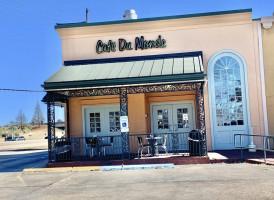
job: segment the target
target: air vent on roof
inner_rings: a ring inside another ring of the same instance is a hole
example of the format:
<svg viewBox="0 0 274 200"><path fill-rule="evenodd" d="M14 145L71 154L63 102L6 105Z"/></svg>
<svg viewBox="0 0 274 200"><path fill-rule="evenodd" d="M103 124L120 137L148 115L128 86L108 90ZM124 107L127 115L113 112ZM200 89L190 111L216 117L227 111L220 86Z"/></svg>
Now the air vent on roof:
<svg viewBox="0 0 274 200"><path fill-rule="evenodd" d="M136 10L131 9L130 10L126 10L124 16L123 14L123 18L124 20L137 19L137 15L135 11Z"/></svg>

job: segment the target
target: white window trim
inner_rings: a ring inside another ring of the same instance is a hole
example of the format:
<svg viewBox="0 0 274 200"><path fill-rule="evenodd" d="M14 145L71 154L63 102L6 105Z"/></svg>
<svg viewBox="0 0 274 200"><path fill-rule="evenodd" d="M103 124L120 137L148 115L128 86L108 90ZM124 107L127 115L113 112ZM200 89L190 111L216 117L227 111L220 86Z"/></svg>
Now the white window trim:
<svg viewBox="0 0 274 200"><path fill-rule="evenodd" d="M193 115L194 125L195 126L194 129L196 128L196 111L194 105L194 101L178 101L174 102L169 102L155 103L151 103L150 106L150 116L151 120L150 118L151 129L151 133L154 133L153 118L152 111L153 109L152 108L155 104L157 107L157 105L161 106L162 105L170 105L185 104L190 104L192 108Z"/></svg>
<svg viewBox="0 0 274 200"><path fill-rule="evenodd" d="M230 54L231 57L237 59L235 60L240 60L243 68L244 74L244 82L245 90L246 102L246 106L247 112L246 110L247 118L247 122L248 134L252 133L251 132L250 112L249 100L248 89L248 85L247 72L246 63L244 59L240 54L235 51L226 49L227 50L223 50L219 51L212 56L211 57L208 63L207 67L208 83L209 103L210 116L211 132L212 150L215 150L215 146L214 129L214 123L216 123L214 119L213 113L217 111L213 111L213 109L211 105L213 105L213 91L216 89L212 87L215 85L211 84L214 82L214 65L213 65L217 59L221 58L220 54Z"/></svg>
<svg viewBox="0 0 274 200"><path fill-rule="evenodd" d="M92 108L99 108L114 107L119 107L120 110L120 105L118 104L111 104L113 105L108 105L92 106L82 106L82 120L83 134L82 132L83 137L86 137L86 121L85 116L87 109Z"/></svg>

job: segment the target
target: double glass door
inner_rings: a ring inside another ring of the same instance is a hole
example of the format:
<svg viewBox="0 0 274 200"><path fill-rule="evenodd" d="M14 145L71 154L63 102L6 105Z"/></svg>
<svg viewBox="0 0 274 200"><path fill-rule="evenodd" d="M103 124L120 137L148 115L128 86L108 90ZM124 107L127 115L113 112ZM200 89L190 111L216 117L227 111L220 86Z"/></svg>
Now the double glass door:
<svg viewBox="0 0 274 200"><path fill-rule="evenodd" d="M85 108L84 112L85 118L85 137L102 136L107 136L120 135L120 107L117 105L113 105L111 106L93 106Z"/></svg>
<svg viewBox="0 0 274 200"><path fill-rule="evenodd" d="M195 128L195 122L193 112L193 103L180 103L176 104L170 104L152 105L152 120L153 132L156 133L164 133L189 132Z"/></svg>
<svg viewBox="0 0 274 200"><path fill-rule="evenodd" d="M112 143L113 146L109 148L104 148L105 155L110 154L120 154L122 149L116 147L121 147L121 141L120 137L115 137L121 135L120 122L120 105L108 105L106 106L92 106L84 108L84 119L85 117L84 124L84 137L94 137L99 136L102 145L109 145ZM87 151L86 146L83 147L87 155L91 155L91 151ZM98 155L98 147L93 153L93 155ZM111 141L111 137L113 138L113 142ZM86 141L84 141L85 145L86 145Z"/></svg>

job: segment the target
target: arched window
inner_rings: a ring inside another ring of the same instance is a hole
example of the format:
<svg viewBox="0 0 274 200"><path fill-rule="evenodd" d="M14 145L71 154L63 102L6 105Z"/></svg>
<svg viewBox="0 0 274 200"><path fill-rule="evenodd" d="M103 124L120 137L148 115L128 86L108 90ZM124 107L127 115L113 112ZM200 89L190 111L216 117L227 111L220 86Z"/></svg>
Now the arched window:
<svg viewBox="0 0 274 200"><path fill-rule="evenodd" d="M246 123L243 116L243 111L242 90L241 83L242 83L240 66L237 60L230 56L221 56L214 64L214 74L215 96L215 102L216 110L217 126L230 126L243 125Z"/></svg>
<svg viewBox="0 0 274 200"><path fill-rule="evenodd" d="M249 133L249 125L248 116L249 112L248 108L246 70L245 62L241 55L231 50L224 50L213 55L209 62L208 67L209 90L211 126L213 149L234 149L234 133Z"/></svg>

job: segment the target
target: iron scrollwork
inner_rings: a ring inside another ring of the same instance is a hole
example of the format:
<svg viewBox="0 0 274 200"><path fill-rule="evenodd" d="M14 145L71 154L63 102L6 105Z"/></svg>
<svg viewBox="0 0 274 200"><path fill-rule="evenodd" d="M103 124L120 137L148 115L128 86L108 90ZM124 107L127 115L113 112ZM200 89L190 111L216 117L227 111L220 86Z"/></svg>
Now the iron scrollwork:
<svg viewBox="0 0 274 200"><path fill-rule="evenodd" d="M137 86L129 87L128 90L128 94L146 93L151 93L164 92L181 91L191 91L195 90L196 86L195 83L183 83L181 84L171 84L153 85Z"/></svg>
<svg viewBox="0 0 274 200"><path fill-rule="evenodd" d="M81 139L79 138L70 138L72 147L72 159L76 159L80 157L81 157Z"/></svg>
<svg viewBox="0 0 274 200"><path fill-rule="evenodd" d="M119 88L98 88L96 89L91 89L73 90L57 91L56 93L60 95L62 95L68 97L81 97L96 96L113 95L119 95Z"/></svg>
<svg viewBox="0 0 274 200"><path fill-rule="evenodd" d="M172 149L174 153L177 153L179 149L179 140L178 133L173 133L171 134L172 140Z"/></svg>
<svg viewBox="0 0 274 200"><path fill-rule="evenodd" d="M55 162L55 147L54 149L55 143L55 108L54 97L54 93L50 93L49 91L47 98L47 112L48 130L48 156L49 162Z"/></svg>
<svg viewBox="0 0 274 200"><path fill-rule="evenodd" d="M205 131L205 115L204 104L203 87L203 83L196 83L196 101L198 124L198 129L199 129L203 131Z"/></svg>
<svg viewBox="0 0 274 200"><path fill-rule="evenodd" d="M127 92L127 88L120 88L120 106L120 116L128 116L128 109ZM129 150L129 132L121 132L122 138L122 151L123 157L128 158L129 158L130 153Z"/></svg>

